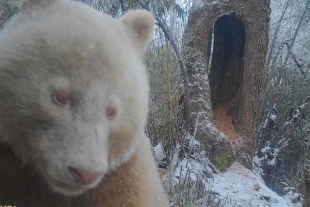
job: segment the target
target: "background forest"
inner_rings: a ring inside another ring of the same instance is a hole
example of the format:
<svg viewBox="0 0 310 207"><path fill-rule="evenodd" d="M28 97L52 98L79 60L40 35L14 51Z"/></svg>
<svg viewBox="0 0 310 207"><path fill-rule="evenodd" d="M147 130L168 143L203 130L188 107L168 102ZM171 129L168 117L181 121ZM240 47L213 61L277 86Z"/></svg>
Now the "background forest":
<svg viewBox="0 0 310 207"><path fill-rule="evenodd" d="M304 180L306 167L310 164L310 117L309 113L310 97L310 0L270 0L270 6L271 10L269 26L269 46L266 58L256 120L256 141L255 153L248 158L252 164L250 168L262 177L269 188L284 196L289 192L292 206L304 200L304 206L309 205L305 202L307 194L307 184ZM140 0L80 0L83 2L99 10L116 17L120 16L129 9L142 8L152 11L156 17L156 28L155 35L145 58L148 70L151 89L150 96L150 109L148 119L148 125L146 131L155 148L155 156L163 147L164 155L157 155L159 162L159 167L166 169L173 165L174 157L179 145L185 152L178 154L178 159L183 156L192 156L192 147L187 148L185 134L189 122L196 122L187 117L186 102L190 100L188 89L190 83L184 74L186 69L183 60L182 53L184 38L183 36L190 12L195 12L195 8L205 5L207 0ZM209 195L204 202L204 206L231 206L228 196L225 201L217 199L216 195L210 190L201 190L203 185L201 179L191 180L185 171L185 179L174 185L170 176L163 174L163 179L170 197L171 204L175 206L203 206L201 199ZM0 0L0 33L3 26L18 9L19 0ZM207 162L211 169L211 174L226 170L230 165L228 161L220 156ZM190 135L194 138L188 142L195 141L196 128L194 127ZM235 205L238 206L258 206L250 203L246 205ZM203 142L197 144L201 148L205 147ZM178 174L182 174L182 167ZM201 204L196 204L198 199ZM205 68L207 74L209 68Z"/></svg>

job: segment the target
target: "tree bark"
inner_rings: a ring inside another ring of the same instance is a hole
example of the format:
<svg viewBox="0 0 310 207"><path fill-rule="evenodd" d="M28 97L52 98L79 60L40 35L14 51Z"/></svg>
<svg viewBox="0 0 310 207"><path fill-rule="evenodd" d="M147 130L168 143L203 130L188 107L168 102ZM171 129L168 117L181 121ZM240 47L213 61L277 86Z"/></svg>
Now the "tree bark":
<svg viewBox="0 0 310 207"><path fill-rule="evenodd" d="M303 207L309 207L310 205L310 165L305 165L304 168L304 194Z"/></svg>

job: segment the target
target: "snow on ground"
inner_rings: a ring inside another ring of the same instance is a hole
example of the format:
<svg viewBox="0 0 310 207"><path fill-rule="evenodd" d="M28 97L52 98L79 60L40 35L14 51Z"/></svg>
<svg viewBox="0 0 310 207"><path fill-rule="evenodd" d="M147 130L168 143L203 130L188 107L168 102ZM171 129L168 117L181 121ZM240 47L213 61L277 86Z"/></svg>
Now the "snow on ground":
<svg viewBox="0 0 310 207"><path fill-rule="evenodd" d="M278 195L267 187L266 186L261 178L248 169L247 169L237 162L235 162L226 172L218 174L214 174L213 178L204 178L204 182L207 189L215 194L219 195L219 199L223 202L223 200L226 200L225 207L300 207L303 205L299 202L294 205L291 201L292 195L288 195L284 198ZM198 162L193 159L183 159L178 165L174 174L176 178L177 177L184 177L188 169L191 171L190 176L194 180L198 177L203 176L203 166ZM175 182L179 179L175 178Z"/></svg>
<svg viewBox="0 0 310 207"><path fill-rule="evenodd" d="M210 182L211 187L214 191L218 193L223 197L230 197L230 204L226 207L242 206L265 207L269 206L274 207L286 207L293 206L291 202L288 203L284 198L279 196L273 191L268 188L261 179L256 176L253 172L247 169L240 164L236 162L223 174L215 175L214 182ZM296 207L302 205L299 203L301 205L296 205Z"/></svg>

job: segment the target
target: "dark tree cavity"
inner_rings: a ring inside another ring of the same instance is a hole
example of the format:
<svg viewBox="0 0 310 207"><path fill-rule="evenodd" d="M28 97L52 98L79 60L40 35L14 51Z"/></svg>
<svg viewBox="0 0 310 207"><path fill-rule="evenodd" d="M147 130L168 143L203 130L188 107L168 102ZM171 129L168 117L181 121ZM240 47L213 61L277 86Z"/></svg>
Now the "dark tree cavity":
<svg viewBox="0 0 310 207"><path fill-rule="evenodd" d="M241 92L240 87L243 77L244 63L243 59L245 42L245 29L244 24L233 14L222 16L216 20L214 27L214 39L212 56L209 77L211 93L212 110L216 110L218 106L222 105L228 108L228 113L233 116L233 120L237 116L240 97ZM211 50L210 46L207 50Z"/></svg>

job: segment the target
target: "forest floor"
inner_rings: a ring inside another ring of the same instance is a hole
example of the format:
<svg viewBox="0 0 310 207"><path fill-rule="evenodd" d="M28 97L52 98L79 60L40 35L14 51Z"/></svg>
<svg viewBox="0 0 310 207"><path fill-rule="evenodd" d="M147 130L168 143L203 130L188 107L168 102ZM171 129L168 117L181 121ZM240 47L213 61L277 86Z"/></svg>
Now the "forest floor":
<svg viewBox="0 0 310 207"><path fill-rule="evenodd" d="M283 198L273 191L269 189L261 178L248 169L247 169L240 164L236 162L225 172L221 174L215 175L213 182L210 182L209 184L213 190L219 193L221 197L227 199L227 207L233 207L237 206L244 207L264 207L268 206L275 207L300 207L303 205L300 203L292 204L289 194Z"/></svg>
<svg viewBox="0 0 310 207"><path fill-rule="evenodd" d="M302 203L299 194L289 189L285 196L281 196L267 187L263 180L259 174L259 168L255 168L254 172L248 169L236 161L224 172L219 172L207 157L205 151L197 152L187 157L179 156L182 148L178 145L171 161L172 168L163 170L162 175L162 180L169 192L171 204L174 207L178 206L203 207L276 207L302 207ZM157 145L154 150L155 154L155 159L164 158L161 145ZM194 145L199 145L198 140L192 139L191 142Z"/></svg>
<svg viewBox="0 0 310 207"><path fill-rule="evenodd" d="M195 150L200 148L200 143L192 137L187 137L189 140L189 147L194 152L180 157L180 153L183 149L179 144L176 148L171 161L170 170L164 170L162 173L162 179L167 189L169 189L170 195L171 206L210 207L298 207L302 207L302 203L298 193L288 190L286 196L281 196L267 187L264 181L259 174L260 168L256 167L254 171L249 170L238 162L233 163L225 172L219 172L207 157L205 151ZM227 112L227 107L221 105L213 112L215 125L221 131L230 139L232 143L236 143L240 137L238 135L232 123L232 118ZM154 149L154 155L156 160L163 160L165 156L160 142Z"/></svg>
<svg viewBox="0 0 310 207"><path fill-rule="evenodd" d="M255 173L244 167L236 161L226 172L219 174L215 174L213 178L208 180L208 184L207 185L209 189L219 196L223 206L232 207L264 207L268 206L273 207L302 207L302 202L292 203L292 201L296 195L292 192L288 192L286 196L282 197L267 187L258 173ZM225 105L221 105L213 112L214 118L214 122L218 129L224 133L229 138L234 145L239 137L232 123L232 117L227 112L227 108Z"/></svg>
<svg viewBox="0 0 310 207"><path fill-rule="evenodd" d="M240 163L236 162L224 173L214 174L213 178L208 178L203 181L208 192L210 192L216 196L215 202L220 204L215 206L228 207L302 207L302 202L292 203L292 201L294 194L289 192L286 196L282 197L267 187L261 177L250 170L245 168ZM179 164L173 176L179 178L174 180L178 183L180 175L185 178L186 168L190 168L190 171L193 172L191 176L192 180L195 180L203 168L201 164L192 159L183 159ZM197 204L192 206L198 206Z"/></svg>

